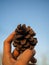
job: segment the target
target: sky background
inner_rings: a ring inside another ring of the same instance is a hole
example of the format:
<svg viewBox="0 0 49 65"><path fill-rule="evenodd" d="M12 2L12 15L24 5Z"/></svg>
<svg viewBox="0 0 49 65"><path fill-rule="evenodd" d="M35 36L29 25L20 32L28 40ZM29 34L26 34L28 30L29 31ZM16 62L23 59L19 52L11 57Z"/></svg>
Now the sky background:
<svg viewBox="0 0 49 65"><path fill-rule="evenodd" d="M3 42L8 36L12 31L14 31L18 24L26 24L28 27L28 25L32 27L36 33L36 36L38 40L38 43L35 48L36 50L36 57L38 61L38 63L40 63L44 61L44 59L48 60L46 61L48 65L49 64L49 60L48 62L49 58L49 0L0 0L0 53L3 53Z"/></svg>

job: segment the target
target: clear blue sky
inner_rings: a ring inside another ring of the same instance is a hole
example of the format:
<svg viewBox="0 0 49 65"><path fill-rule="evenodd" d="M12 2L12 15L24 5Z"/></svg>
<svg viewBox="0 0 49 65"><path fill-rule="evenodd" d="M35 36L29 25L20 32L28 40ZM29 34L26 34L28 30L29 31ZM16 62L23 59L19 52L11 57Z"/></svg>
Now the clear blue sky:
<svg viewBox="0 0 49 65"><path fill-rule="evenodd" d="M49 0L0 0L0 52L3 52L3 43L4 39L6 39L9 34L16 28L19 23L23 24L24 22L26 25L30 25L35 31L37 35L36 36L38 39L38 43L36 47L35 46L36 50L36 53L37 51L36 58L37 56L40 60L41 56L46 55L47 58L48 56L48 60L49 59L48 55L49 57Z"/></svg>

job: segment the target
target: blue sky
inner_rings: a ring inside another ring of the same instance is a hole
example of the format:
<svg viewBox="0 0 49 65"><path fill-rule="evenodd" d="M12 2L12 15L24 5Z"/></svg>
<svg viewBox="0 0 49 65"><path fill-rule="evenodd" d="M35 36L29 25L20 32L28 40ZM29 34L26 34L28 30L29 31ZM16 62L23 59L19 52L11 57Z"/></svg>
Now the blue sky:
<svg viewBox="0 0 49 65"><path fill-rule="evenodd" d="M36 33L36 37L38 38L38 43L36 47L35 48L37 53L36 56L37 57L40 59L42 55L46 55L47 58L48 56L48 60L49 58L48 55L49 57L49 0L0 0L0 44L1 48L0 46L0 52L3 52L3 42L12 31L16 29L14 28L18 27L16 26L21 23L22 25L24 23L28 26L29 25L34 29Z"/></svg>

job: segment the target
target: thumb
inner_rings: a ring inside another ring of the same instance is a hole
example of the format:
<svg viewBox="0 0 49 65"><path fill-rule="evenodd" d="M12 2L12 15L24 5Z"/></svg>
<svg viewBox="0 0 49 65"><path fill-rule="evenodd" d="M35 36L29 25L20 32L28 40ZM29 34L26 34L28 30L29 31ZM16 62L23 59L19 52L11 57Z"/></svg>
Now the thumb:
<svg viewBox="0 0 49 65"><path fill-rule="evenodd" d="M34 56L35 52L35 50L32 50L28 49L24 51L19 57L18 61L20 61L26 64L30 61L31 57Z"/></svg>

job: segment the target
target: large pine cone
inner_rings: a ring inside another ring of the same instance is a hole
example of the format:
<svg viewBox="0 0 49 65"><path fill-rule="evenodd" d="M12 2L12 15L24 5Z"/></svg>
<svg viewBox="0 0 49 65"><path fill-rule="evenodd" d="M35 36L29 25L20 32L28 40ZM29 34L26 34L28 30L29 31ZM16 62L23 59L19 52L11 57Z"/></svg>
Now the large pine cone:
<svg viewBox="0 0 49 65"><path fill-rule="evenodd" d="M18 52L21 53L25 50L29 48L30 49L34 49L32 48L36 45L37 41L37 38L34 38L34 37L36 34L30 26L25 27L27 26L24 24L23 25L19 24L16 29L15 32L16 32L15 36L13 40L13 44L15 48L16 46L16 50L20 51Z"/></svg>

